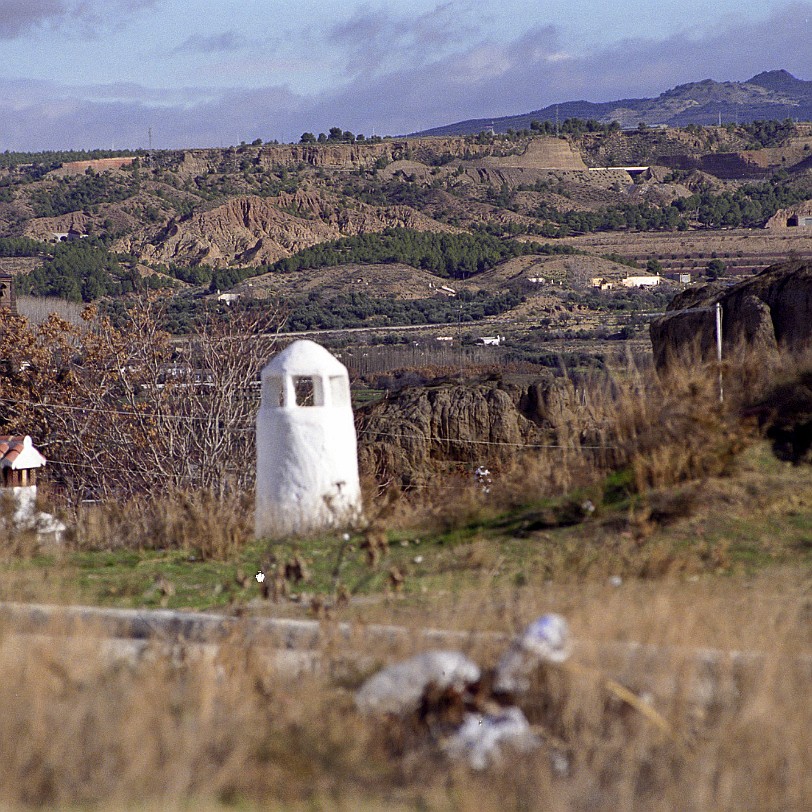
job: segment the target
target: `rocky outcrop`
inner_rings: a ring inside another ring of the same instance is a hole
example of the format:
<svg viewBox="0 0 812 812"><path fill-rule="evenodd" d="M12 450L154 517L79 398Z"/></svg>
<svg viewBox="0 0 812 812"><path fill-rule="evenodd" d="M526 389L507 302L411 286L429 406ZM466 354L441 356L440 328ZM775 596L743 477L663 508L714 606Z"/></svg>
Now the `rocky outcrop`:
<svg viewBox="0 0 812 812"><path fill-rule="evenodd" d="M483 158L500 155L503 145L486 143L482 144L471 143L464 138L388 139L376 142L301 144L228 147L224 149L204 149L188 150L182 153L177 171L182 177L193 177L206 174L238 171L243 166L257 166L265 169L290 168L305 166L323 169L371 169L377 164L403 160L410 160L433 165L457 158ZM562 151L571 150L565 142L553 148ZM566 159L570 162L579 160L574 153ZM528 160L534 161L532 149Z"/></svg>
<svg viewBox="0 0 812 812"><path fill-rule="evenodd" d="M766 222L766 228L774 230L792 230L800 227L810 234L812 230L809 226L801 226L802 221L808 218L812 218L812 201L808 200L788 208L780 209Z"/></svg>
<svg viewBox="0 0 812 812"><path fill-rule="evenodd" d="M781 349L793 352L803 352L812 344L812 261L788 261L767 268L758 275L731 287L724 287L717 284L689 290L675 297L669 305L666 314L652 322L650 330L655 362L658 369L664 370L677 359L692 360L710 360L714 355L716 345L715 328L715 305L720 302L722 309L723 352L729 355L743 349L770 353Z"/></svg>
<svg viewBox="0 0 812 812"><path fill-rule="evenodd" d="M356 415L361 471L382 481L394 481L404 487L420 485L435 473L453 467L472 469L479 465L498 466L512 462L528 445L543 444L576 446L587 438L579 433L585 421L578 414L578 394L570 380L550 377L528 381L448 382L409 388L362 409Z"/></svg>
<svg viewBox="0 0 812 812"><path fill-rule="evenodd" d="M135 251L148 262L196 264L203 263L216 267L235 263L254 266L275 261L318 243L367 232L378 232L391 227L398 227L429 231L454 231L450 227L433 220L407 206L374 207L359 203L352 209L334 204L325 198L304 191L272 198L249 196L235 198L210 210L196 212L188 217L173 221L158 235L145 233L128 241L128 250Z"/></svg>

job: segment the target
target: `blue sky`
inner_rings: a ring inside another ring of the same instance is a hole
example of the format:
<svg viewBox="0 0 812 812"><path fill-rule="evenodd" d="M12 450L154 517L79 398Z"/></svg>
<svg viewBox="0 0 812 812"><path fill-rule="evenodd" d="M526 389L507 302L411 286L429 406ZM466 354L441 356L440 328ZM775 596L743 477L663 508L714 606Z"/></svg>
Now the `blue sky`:
<svg viewBox="0 0 812 812"><path fill-rule="evenodd" d="M464 119L527 112L557 102L579 99L598 101L655 95L677 84L704 79L743 80L763 70L785 68L799 78L812 80L812 3L777 0L664 0L656 3L633 0L608 6L587 0L507 1L487 5L473 0L291 0L227 2L183 0L0 0L0 150L147 147L150 128L155 148L228 145L256 139L296 141L303 131L321 132L335 126L366 134L397 135Z"/></svg>

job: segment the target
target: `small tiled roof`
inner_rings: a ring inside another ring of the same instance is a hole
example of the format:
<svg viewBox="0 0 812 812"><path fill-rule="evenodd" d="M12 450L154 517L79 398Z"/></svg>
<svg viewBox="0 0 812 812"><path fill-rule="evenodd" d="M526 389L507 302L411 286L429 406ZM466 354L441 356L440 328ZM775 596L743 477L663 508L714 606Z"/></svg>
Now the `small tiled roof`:
<svg viewBox="0 0 812 812"><path fill-rule="evenodd" d="M30 435L0 435L0 468L10 467L15 470L38 468L46 465L46 458L34 447Z"/></svg>

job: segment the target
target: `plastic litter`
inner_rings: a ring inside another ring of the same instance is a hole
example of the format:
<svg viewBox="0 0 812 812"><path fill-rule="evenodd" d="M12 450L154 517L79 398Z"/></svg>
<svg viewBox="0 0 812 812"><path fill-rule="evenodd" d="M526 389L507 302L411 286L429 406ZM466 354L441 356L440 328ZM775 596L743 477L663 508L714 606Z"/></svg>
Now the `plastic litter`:
<svg viewBox="0 0 812 812"><path fill-rule="evenodd" d="M452 688L462 693L468 686L477 682L481 676L480 668L471 660L458 651L437 650L422 653L402 662L386 667L365 682L356 694L356 705L363 713L382 713L405 714L416 710L425 691L431 684L441 689Z"/></svg>
<svg viewBox="0 0 812 812"><path fill-rule="evenodd" d="M516 693L524 691L529 687L529 677L543 662L561 664L570 656L572 645L568 624L562 616L557 614L546 614L533 621L514 641L497 664L494 686L495 690L506 693Z"/></svg>
<svg viewBox="0 0 812 812"><path fill-rule="evenodd" d="M429 687L458 694L465 711L455 729L445 728L439 745L449 757L467 762L472 769L481 770L502 759L506 748L526 752L541 745L541 740L532 730L522 710L509 702L529 687L529 677L543 663L560 663L568 658L571 648L569 629L564 618L556 614L548 614L534 620L512 643L493 673L493 695L481 696L482 687L488 683L478 665L460 652L447 650L430 651L384 668L365 682L355 695L356 705L364 713L389 714L404 717L425 710L424 703L431 702ZM428 727L426 734L436 736L439 729Z"/></svg>
<svg viewBox="0 0 812 812"><path fill-rule="evenodd" d="M467 762L472 769L481 770L503 759L505 747L522 752L528 752L540 746L541 740L532 730L523 712L518 707L508 707L498 714L467 714L458 730L443 743L443 749L449 757Z"/></svg>

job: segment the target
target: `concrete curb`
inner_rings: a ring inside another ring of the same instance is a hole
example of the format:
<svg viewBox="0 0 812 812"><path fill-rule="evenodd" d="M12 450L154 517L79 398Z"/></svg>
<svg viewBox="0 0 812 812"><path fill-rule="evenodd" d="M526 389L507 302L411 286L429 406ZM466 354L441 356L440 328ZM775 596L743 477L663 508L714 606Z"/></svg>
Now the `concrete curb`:
<svg viewBox="0 0 812 812"><path fill-rule="evenodd" d="M491 632L467 632L437 629L409 629L396 625L338 623L329 621L228 616L198 612L99 608L95 607L0 603L0 628L23 643L64 640L81 636L100 639L99 650L111 656L134 661L155 650L173 654L180 649L213 662L220 647L234 640L243 646L255 646L277 671L294 676L320 671L328 660L331 651L364 667L375 662L366 652L373 646L393 656L402 648L469 648L473 645L508 645L509 636ZM573 642L573 660L586 667L634 683L636 689L660 696L673 696L680 686L688 686L692 699L703 705L731 695L743 679L756 676L773 663L765 652L660 646L631 642L600 642L580 639ZM778 663L812 682L812 654L784 658Z"/></svg>

